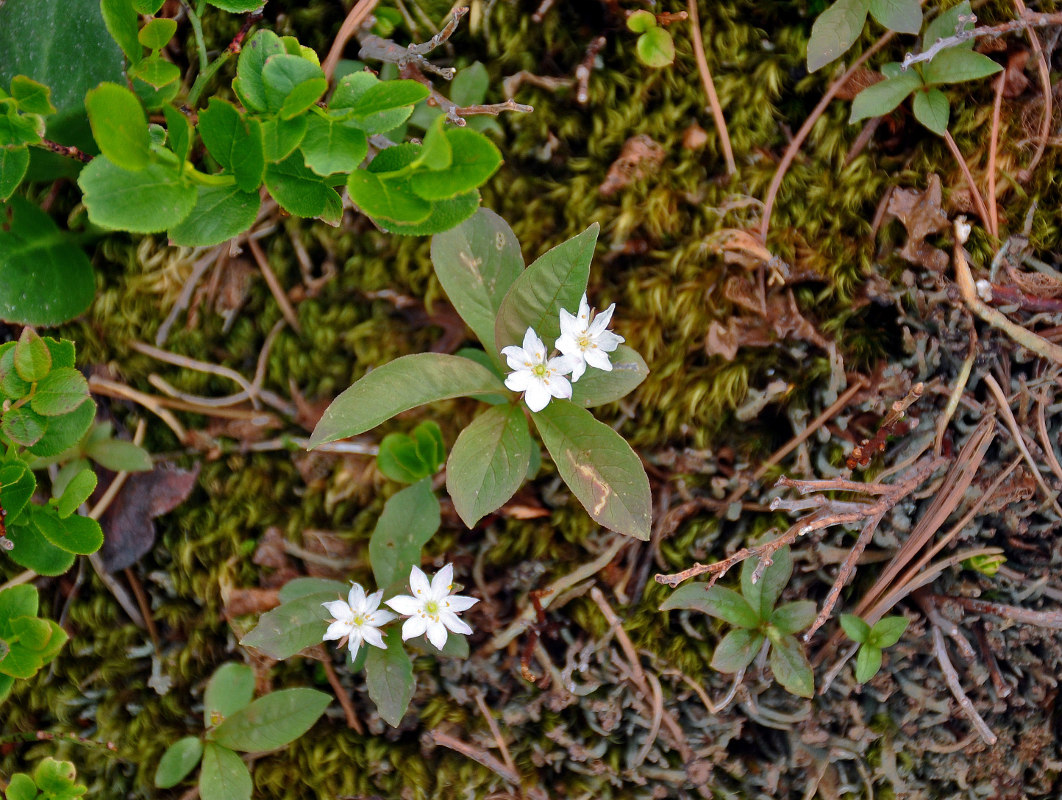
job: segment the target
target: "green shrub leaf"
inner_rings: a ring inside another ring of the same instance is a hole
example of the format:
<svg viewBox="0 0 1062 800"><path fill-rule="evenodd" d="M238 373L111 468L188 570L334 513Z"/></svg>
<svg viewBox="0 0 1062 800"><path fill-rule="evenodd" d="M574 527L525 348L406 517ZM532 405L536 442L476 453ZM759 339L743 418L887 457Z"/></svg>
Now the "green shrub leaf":
<svg viewBox="0 0 1062 800"><path fill-rule="evenodd" d="M748 666L755 658L762 646L765 637L759 630L745 628L739 628L729 631L716 647L710 666L717 671L725 673L735 673Z"/></svg>
<svg viewBox="0 0 1062 800"><path fill-rule="evenodd" d="M913 111L915 118L931 131L942 137L946 130L950 115L950 107L947 97L938 88L931 88L927 91L920 91L915 93L913 105Z"/></svg>
<svg viewBox="0 0 1062 800"><path fill-rule="evenodd" d="M869 13L875 20L888 29L901 33L916 34L922 29L922 12L919 0L869 0Z"/></svg>
<svg viewBox="0 0 1062 800"><path fill-rule="evenodd" d="M221 9L230 13L248 13L256 10L264 5L264 0L208 0L209 4Z"/></svg>
<svg viewBox="0 0 1062 800"><path fill-rule="evenodd" d="M88 382L78 370L69 367L54 369L41 379L31 400L31 406L34 411L44 416L58 416L71 412L87 399L89 395Z"/></svg>
<svg viewBox="0 0 1062 800"><path fill-rule="evenodd" d="M383 633L387 648L368 647L365 665L368 690L370 697L376 705L381 718L393 727L397 727L405 713L412 698L415 685L411 659L405 651L400 626L392 626Z"/></svg>
<svg viewBox="0 0 1062 800"><path fill-rule="evenodd" d="M140 171L149 166L151 153L146 114L138 98L128 89L113 83L103 83L86 94L85 100L93 135L103 154L115 165L125 170Z"/></svg>
<svg viewBox="0 0 1062 800"><path fill-rule="evenodd" d="M877 117L891 112L913 92L922 87L922 79L916 71L910 70L895 77L881 81L865 88L853 100L848 123L853 123L869 117Z"/></svg>
<svg viewBox="0 0 1062 800"><path fill-rule="evenodd" d="M633 349L625 345L619 345L616 351L609 354L613 370L588 369L573 386L572 402L586 408L594 407L618 400L626 396L645 380L649 372L648 368L641 356Z"/></svg>
<svg viewBox="0 0 1062 800"><path fill-rule="evenodd" d="M91 399L87 399L73 411L60 416L48 418L46 431L43 437L29 449L33 455L45 458L54 456L74 446L88 430L92 423L95 413L95 404Z"/></svg>
<svg viewBox="0 0 1062 800"><path fill-rule="evenodd" d="M495 343L498 348L521 343L528 327L532 327L544 342L551 343L560 335L559 310L563 307L574 314L587 287L590 266L600 227L595 223L583 232L549 250L519 274L502 300L495 324Z"/></svg>
<svg viewBox="0 0 1062 800"><path fill-rule="evenodd" d="M207 727L215 726L249 704L253 699L255 684L254 672L248 665L229 661L218 668L208 682L204 696L204 722Z"/></svg>
<svg viewBox="0 0 1062 800"><path fill-rule="evenodd" d="M20 111L30 114L50 115L56 113L56 109L51 102L51 88L24 75L16 75L11 82L11 95L15 100Z"/></svg>
<svg viewBox="0 0 1062 800"><path fill-rule="evenodd" d="M306 132L300 146L306 166L319 175L324 176L340 172L347 173L355 170L366 156L368 147L366 136L362 130L346 122L334 120L328 117L311 114L309 118Z"/></svg>
<svg viewBox="0 0 1062 800"><path fill-rule="evenodd" d="M479 187L496 171L502 162L501 154L497 147L481 133L465 128L454 128L443 131L452 151L452 158L448 168L415 173L411 178L413 190L420 196L428 200L443 200Z"/></svg>
<svg viewBox="0 0 1062 800"><path fill-rule="evenodd" d="M168 103L162 109L166 122L169 144L171 149L182 164L186 159L190 149L191 137L191 126L186 116Z"/></svg>
<svg viewBox="0 0 1062 800"><path fill-rule="evenodd" d="M38 508L32 519L43 536L53 545L74 554L87 555L99 551L104 539L102 529L97 521L89 517L73 515L61 520L51 509Z"/></svg>
<svg viewBox="0 0 1062 800"><path fill-rule="evenodd" d="M284 45L276 34L268 30L259 30L243 47L240 53L237 66L237 77L234 83L234 88L246 107L256 111L265 111L268 106L262 74L266 61L272 56L285 53Z"/></svg>
<svg viewBox="0 0 1062 800"><path fill-rule="evenodd" d="M265 167L264 142L260 123L256 119L244 117L232 104L217 98L212 98L208 107L199 113L199 131L204 144L210 153L224 169L235 176L237 186L245 192L256 191L263 180Z"/></svg>
<svg viewBox="0 0 1062 800"><path fill-rule="evenodd" d="M395 415L424 404L464 396L506 392L504 384L493 372L465 358L445 354L421 353L402 357L371 371L337 397L326 410L311 436L310 447L363 433Z"/></svg>
<svg viewBox="0 0 1062 800"><path fill-rule="evenodd" d="M446 484L456 510L467 527L472 528L480 518L497 509L509 500L524 481L530 461L533 445L522 405L495 405L479 415L460 434L454 445L447 463Z"/></svg>
<svg viewBox="0 0 1062 800"><path fill-rule="evenodd" d="M265 751L284 746L303 734L316 722L330 702L330 695L305 687L272 692L258 699L227 717L213 732L213 741L220 745L236 750L251 752Z"/></svg>
<svg viewBox="0 0 1062 800"><path fill-rule="evenodd" d="M305 111L321 97L327 88L327 81L320 67L311 61L300 56L285 53L269 56L261 72L267 108L283 119L289 119Z"/></svg>
<svg viewBox="0 0 1062 800"><path fill-rule="evenodd" d="M175 226L189 215L197 199L196 188L181 181L173 169L159 164L152 164L142 171L133 172L123 169L104 157L97 157L79 174L78 183L84 193L84 200L92 222L106 228L142 233L159 232Z"/></svg>
<svg viewBox="0 0 1062 800"><path fill-rule="evenodd" d="M431 478L425 478L393 495L388 501L371 536L369 546L369 556L377 586L384 588L407 580L412 566L420 564L422 548L439 528L441 521L439 502L431 488Z"/></svg>
<svg viewBox="0 0 1062 800"><path fill-rule="evenodd" d="M751 557L743 562L740 575L741 593L756 612L761 620L767 621L771 616L774 606L788 582L792 572L792 560L789 545L781 548L773 554L773 562L764 570L756 584L751 582L759 560Z"/></svg>
<svg viewBox="0 0 1062 800"><path fill-rule="evenodd" d="M651 520L651 494L647 476L638 457L624 439L609 426L597 420L587 411L569 402L554 401L532 416L544 443L551 455L560 475L593 519L609 529L644 540L649 540Z"/></svg>
<svg viewBox="0 0 1062 800"><path fill-rule="evenodd" d="M25 175L29 164L29 156L28 147L23 145L19 147L0 147L0 202L7 200L18 186Z"/></svg>
<svg viewBox="0 0 1062 800"><path fill-rule="evenodd" d="M265 183L273 197L284 210L293 215L310 218L325 215L332 206L340 207L341 203L339 195L315 173L306 167L300 154L294 153L279 164L270 163L266 168Z"/></svg>
<svg viewBox="0 0 1062 800"><path fill-rule="evenodd" d="M67 519L90 497L97 484L97 475L90 469L82 469L68 482L57 502L56 509L60 519Z"/></svg>
<svg viewBox="0 0 1062 800"><path fill-rule="evenodd" d="M158 50L165 46L173 37L177 28L176 20L169 18L158 18L150 21L141 28L137 37L140 44L152 50Z"/></svg>
<svg viewBox="0 0 1062 800"><path fill-rule="evenodd" d="M870 0L839 0L820 14L813 24L807 47L807 66L809 71L813 72L838 58L852 46L861 33L865 23Z"/></svg>
<svg viewBox="0 0 1062 800"><path fill-rule="evenodd" d="M99 465L116 472L124 471L128 472L149 471L154 467L151 457L146 450L132 442L107 437L86 443L85 454Z"/></svg>
<svg viewBox="0 0 1062 800"><path fill-rule="evenodd" d="M654 14L645 10L635 10L628 17L626 23L629 30L635 33L643 33L658 25Z"/></svg>
<svg viewBox="0 0 1062 800"><path fill-rule="evenodd" d="M810 698L814 695L814 679L813 672L801 645L794 637L786 635L772 638L769 661L773 673L778 682L790 693L801 697Z"/></svg>
<svg viewBox="0 0 1062 800"><path fill-rule="evenodd" d="M948 48L937 53L925 67L923 73L927 85L963 82L982 78L1002 71L1003 67L988 56L964 48Z"/></svg>
<svg viewBox="0 0 1062 800"><path fill-rule="evenodd" d="M158 788L170 788L181 782L195 767L199 762L203 753L203 746L198 737L190 736L181 739L170 746L164 753L157 768L154 779L154 785Z"/></svg>
<svg viewBox="0 0 1062 800"><path fill-rule="evenodd" d="M378 175L366 170L354 170L349 176L347 184L351 199L364 213L373 218L398 223L414 223L423 221L431 214L432 204L415 193L409 176L390 177Z"/></svg>
<svg viewBox="0 0 1062 800"><path fill-rule="evenodd" d="M308 120L306 115L294 117L290 120L272 119L264 120L262 124L266 160L271 163L283 161L289 157L301 143L308 129Z"/></svg>
<svg viewBox="0 0 1062 800"><path fill-rule="evenodd" d="M19 376L28 383L34 383L40 381L46 377L51 369L52 365L51 353L41 337L31 327L25 327L22 332L14 350L14 365ZM87 394L87 383L86 390L83 394Z"/></svg>
<svg viewBox="0 0 1062 800"><path fill-rule="evenodd" d="M431 203L427 218L414 222L379 221L380 226L392 234L412 236L433 235L449 230L469 218L479 208L479 192L474 190L452 198Z"/></svg>
<svg viewBox="0 0 1062 800"><path fill-rule="evenodd" d="M31 569L43 576L55 576L65 573L73 564L76 558L75 554L55 546L48 542L31 520L29 524L7 524L8 537L15 547L8 554L14 562L25 568Z"/></svg>
<svg viewBox="0 0 1062 800"><path fill-rule="evenodd" d="M250 228L257 217L261 203L260 196L257 191L243 191L236 185L223 186L197 186L197 201L190 214L180 223L169 230L168 235L173 244L181 246L210 246L222 243Z"/></svg>
<svg viewBox="0 0 1062 800"><path fill-rule="evenodd" d="M675 58L675 46L671 34L662 27L652 27L640 35L636 42L635 50L640 61L647 66L655 68L661 68L671 65Z"/></svg>
<svg viewBox="0 0 1062 800"><path fill-rule="evenodd" d="M46 420L25 406L10 409L4 413L0 425L0 432L13 443L25 447L30 447L42 439L46 426Z"/></svg>
<svg viewBox="0 0 1062 800"><path fill-rule="evenodd" d="M437 277L451 302L462 318L477 336L488 354L496 359L499 351L495 344L495 320L505 294L524 268L520 245L510 226L495 212L480 208L473 216L457 227L432 237L431 257Z"/></svg>
<svg viewBox="0 0 1062 800"><path fill-rule="evenodd" d="M202 768L199 781L199 793L202 800L250 800L253 789L253 782L247 767L239 756L230 749L207 741L202 758Z"/></svg>
<svg viewBox="0 0 1062 800"><path fill-rule="evenodd" d="M0 504L5 510L7 524L12 524L16 522L32 496L36 488L36 479L33 472L29 469L19 460L15 460L0 467Z"/></svg>

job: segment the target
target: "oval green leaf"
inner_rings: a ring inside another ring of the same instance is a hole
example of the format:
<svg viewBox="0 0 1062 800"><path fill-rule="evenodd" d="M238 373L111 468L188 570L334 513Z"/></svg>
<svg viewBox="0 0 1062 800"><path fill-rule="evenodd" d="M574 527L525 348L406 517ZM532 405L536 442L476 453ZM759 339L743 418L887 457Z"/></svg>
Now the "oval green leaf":
<svg viewBox="0 0 1062 800"><path fill-rule="evenodd" d="M950 115L950 107L947 97L938 88L931 88L926 91L915 92L913 107L914 116L927 128L938 135L943 136L946 131Z"/></svg>
<svg viewBox="0 0 1062 800"><path fill-rule="evenodd" d="M462 431L454 445L447 463L446 484L456 510L467 527L473 528L478 520L497 509L510 499L525 479L531 456L532 442L522 405L493 406L480 415Z"/></svg>
<svg viewBox="0 0 1062 800"><path fill-rule="evenodd" d="M727 633L715 649L710 666L717 671L725 673L735 673L746 667L754 660L762 645L765 637L762 633L757 630L744 628L738 628Z"/></svg>
<svg viewBox="0 0 1062 800"><path fill-rule="evenodd" d="M884 80L865 88L853 99L849 123L853 123L869 117L879 117L892 111L908 96L923 85L921 78L915 70L910 70L895 77Z"/></svg>
<svg viewBox="0 0 1062 800"><path fill-rule="evenodd" d="M239 756L230 749L207 742L204 749L202 760L202 768L199 781L199 793L202 800L250 800L253 789L253 782L247 767Z"/></svg>
<svg viewBox="0 0 1062 800"><path fill-rule="evenodd" d="M106 81L86 94L85 103L93 135L102 152L112 163L125 170L136 171L145 169L150 162L150 139L145 112L138 98L129 89Z"/></svg>
<svg viewBox="0 0 1062 800"><path fill-rule="evenodd" d="M859 36L863 29L868 11L868 0L839 0L821 13L816 19L813 25L807 47L807 66L809 71L813 72L838 58L849 49Z"/></svg>
<svg viewBox="0 0 1062 800"><path fill-rule="evenodd" d="M922 29L922 11L919 0L869 0L869 13L875 20L888 29L901 33L916 34Z"/></svg>
<svg viewBox="0 0 1062 800"><path fill-rule="evenodd" d="M644 540L649 540L651 529L651 494L648 479L640 460L624 439L609 426L596 420L589 412L571 403L562 400L552 402L543 410L532 415L543 442L550 453L562 478L593 519L609 529Z"/></svg>
<svg viewBox="0 0 1062 800"><path fill-rule="evenodd" d="M80 555L92 554L99 550L104 540L102 529L97 521L89 517L75 515L69 516L65 519L60 519L48 510L42 509L33 515L33 519L41 533L51 544L68 552Z"/></svg>
<svg viewBox="0 0 1062 800"><path fill-rule="evenodd" d="M882 664L882 651L879 647L869 644L863 644L859 649L856 659L855 676L856 680L860 683L865 683L875 676Z"/></svg>
<svg viewBox="0 0 1062 800"><path fill-rule="evenodd" d="M190 214L179 224L169 229L168 234L172 243L181 246L213 246L226 241L250 228L257 217L261 203L258 191L245 192L236 185L223 186L197 186L197 201Z"/></svg>
<svg viewBox="0 0 1062 800"><path fill-rule="evenodd" d="M76 558L76 554L52 545L32 522L25 525L7 524L7 537L15 547L7 554L15 563L45 576L56 576L65 573L73 564Z"/></svg>
<svg viewBox="0 0 1062 800"><path fill-rule="evenodd" d="M46 416L57 416L71 412L87 399L89 395L88 384L83 375L75 368L57 368L46 374L39 382L31 399L31 407L39 414Z"/></svg>
<svg viewBox="0 0 1062 800"><path fill-rule="evenodd" d="M502 162L500 151L486 136L468 128L454 128L443 131L452 153L449 163L445 168L419 172L411 176L412 188L419 196L431 201L447 199L479 187L498 169ZM428 143L426 138L425 149Z"/></svg>
<svg viewBox="0 0 1062 800"><path fill-rule="evenodd" d="M790 693L801 697L810 698L814 695L814 679L813 672L800 643L793 636L781 636L772 639L769 661L773 673L780 685Z"/></svg>
<svg viewBox="0 0 1062 800"><path fill-rule="evenodd" d="M759 562L757 558L746 559L742 564L740 576L741 593L764 622L771 617L774 606L788 582L792 572L792 559L789 546L784 546L774 553L772 562L762 573L755 584L751 581Z"/></svg>
<svg viewBox="0 0 1062 800"><path fill-rule="evenodd" d="M611 372L590 367L573 386L572 402L586 408L596 407L623 398L644 381L650 371L641 356L633 349L625 345L620 345L615 352L609 354L612 365Z"/></svg>
<svg viewBox="0 0 1062 800"><path fill-rule="evenodd" d="M84 201L91 221L101 227L139 233L151 233L163 231L176 225L189 215L197 199L196 188L181 181L173 168L154 163L142 171L132 172L122 168L105 157L96 157L79 175L78 184L84 193Z"/></svg>
<svg viewBox="0 0 1062 800"><path fill-rule="evenodd" d="M962 82L979 79L1002 71L1003 67L988 56L963 48L948 48L937 53L924 69L925 81L927 85Z"/></svg>
<svg viewBox="0 0 1062 800"><path fill-rule="evenodd" d="M337 397L326 410L311 436L310 447L359 434L402 412L424 404L457 397L487 394L507 391L499 378L489 370L468 359L444 354L423 353L401 357L371 371Z"/></svg>
<svg viewBox="0 0 1062 800"><path fill-rule="evenodd" d="M362 130L347 123L314 114L309 116L306 132L300 146L306 166L318 175L325 176L337 173L349 173L356 169L366 156L368 147L366 135Z"/></svg>
<svg viewBox="0 0 1062 800"><path fill-rule="evenodd" d="M228 662L218 668L208 682L204 695L204 720L208 728L216 725L250 703L254 696L255 680L253 670L245 664Z"/></svg>
<svg viewBox="0 0 1062 800"><path fill-rule="evenodd" d="M316 722L330 702L330 695L308 688L296 688L272 692L232 714L213 731L213 741L224 747L247 752L265 751L284 746L303 734Z"/></svg>
<svg viewBox="0 0 1062 800"><path fill-rule="evenodd" d="M97 484L97 475L90 469L82 469L68 482L56 504L56 511L61 519L67 519L90 497Z"/></svg>
<svg viewBox="0 0 1062 800"><path fill-rule="evenodd" d="M155 774L154 783L157 788L170 788L181 782L198 764L203 753L203 746L198 737L188 736L177 741L166 750L160 761Z"/></svg>
<svg viewBox="0 0 1062 800"><path fill-rule="evenodd" d="M261 126L257 119L244 117L232 104L218 98L212 98L207 108L200 112L198 128L204 144L210 153L224 169L234 175L237 186L245 192L257 191L263 179L265 167L264 142Z"/></svg>
<svg viewBox="0 0 1062 800"><path fill-rule="evenodd" d="M393 626L384 633L386 649L369 646L365 664L368 692L382 718L393 727L398 727L412 698L415 685L411 660L404 648L400 627Z"/></svg>
<svg viewBox="0 0 1062 800"><path fill-rule="evenodd" d="M718 586L706 587L706 583L690 583L679 588L659 607L663 611L678 609L687 609L700 611L709 615L723 620L739 628L758 628L761 623L760 618L742 595L733 590Z"/></svg>
<svg viewBox="0 0 1062 800"><path fill-rule="evenodd" d="M328 626L329 615L322 603L346 597L345 589L339 592L330 590L320 591L293 599L261 615L257 626L239 641L241 645L255 647L270 657L279 660L291 657L307 647L320 643Z"/></svg>
<svg viewBox="0 0 1062 800"><path fill-rule="evenodd" d="M29 152L27 146L19 147L0 147L0 202L8 199L21 182L26 173L29 162Z"/></svg>
<svg viewBox="0 0 1062 800"><path fill-rule="evenodd" d="M769 624L781 633L787 635L794 634L809 627L815 619L817 614L817 607L815 602L810 600L804 600L785 604L776 609L770 617Z"/></svg>
<svg viewBox="0 0 1062 800"><path fill-rule="evenodd" d="M636 45L636 53L640 61L647 66L655 68L661 68L671 65L675 58L675 45L670 33L662 27L652 27L639 36Z"/></svg>

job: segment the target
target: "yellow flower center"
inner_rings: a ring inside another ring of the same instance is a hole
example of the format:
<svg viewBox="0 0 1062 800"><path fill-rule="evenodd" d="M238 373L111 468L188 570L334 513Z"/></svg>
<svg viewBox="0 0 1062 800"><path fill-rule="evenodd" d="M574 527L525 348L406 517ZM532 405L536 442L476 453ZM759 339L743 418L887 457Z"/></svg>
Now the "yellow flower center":
<svg viewBox="0 0 1062 800"><path fill-rule="evenodd" d="M541 363L534 366L531 371L534 376L540 379L546 378L550 371L545 363Z"/></svg>
<svg viewBox="0 0 1062 800"><path fill-rule="evenodd" d="M437 620L441 609L439 603L435 600L428 600L424 605L423 609L425 614L435 620Z"/></svg>

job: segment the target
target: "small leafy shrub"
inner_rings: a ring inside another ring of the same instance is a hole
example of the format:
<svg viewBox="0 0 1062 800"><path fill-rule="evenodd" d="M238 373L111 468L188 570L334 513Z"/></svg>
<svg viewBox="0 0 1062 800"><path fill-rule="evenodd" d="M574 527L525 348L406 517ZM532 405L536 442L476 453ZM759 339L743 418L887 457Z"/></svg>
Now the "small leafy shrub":
<svg viewBox="0 0 1062 800"><path fill-rule="evenodd" d="M38 764L32 776L26 773L17 773L12 776L6 790L6 800L73 800L80 797L86 793L88 787L77 782L76 770L72 762L60 761L47 757Z"/></svg>
<svg viewBox="0 0 1062 800"><path fill-rule="evenodd" d="M54 621L38 617L39 599L37 588L27 584L20 584L0 591L0 704L10 692L16 679L29 679L56 657L68 638L64 630Z"/></svg>
<svg viewBox="0 0 1062 800"><path fill-rule="evenodd" d="M610 529L642 539L650 537L651 504L648 479L637 455L612 428L596 420L587 409L620 399L639 385L649 371L640 356L605 328L611 319L611 308L592 319L585 295L597 234L596 225L554 248L525 268L519 246L509 226L491 211L483 210L454 230L432 238L432 262L445 292L484 348L453 355L427 353L404 356L369 372L332 402L312 434L310 447L366 432L397 414L422 405L465 396L481 399L488 407L457 437L446 464L447 490L461 519L470 527L509 500L528 476L534 448L528 424L529 416L564 481L594 520ZM545 345L548 340L569 354L549 357ZM513 393L523 393L526 405Z"/></svg>
<svg viewBox="0 0 1062 800"><path fill-rule="evenodd" d="M704 612L733 626L716 647L711 664L712 668L725 673L737 673L747 668L757 656L765 642L769 643L769 664L778 683L792 694L810 698L814 692L814 676L803 647L794 635L810 626L817 614L814 601L803 600L775 606L792 573L792 561L789 546L778 549L773 561L754 584L753 575L757 567L756 559L747 559L742 563L740 577L740 592L715 585L707 588L705 583L693 583L680 587L661 605L661 610L687 609Z"/></svg>
<svg viewBox="0 0 1062 800"><path fill-rule="evenodd" d="M154 781L157 788L170 788L181 782L202 762L198 784L199 795L204 800L250 800L254 783L248 768L237 752L264 752L287 745L308 731L323 713L331 699L329 695L309 688L296 688L276 691L252 701L254 693L254 674L249 666L230 662L220 666L208 682L204 696L204 721L206 729L202 735L183 737L165 751L156 770Z"/></svg>
<svg viewBox="0 0 1062 800"><path fill-rule="evenodd" d="M937 86L980 79L1001 71L1002 67L987 56L973 51L974 42L969 40L937 52L930 61L916 63L904 71L899 63L888 63L881 68L885 79L864 89L854 98L849 121L853 123L868 117L882 116L892 111L908 97L913 95L912 110L916 119L935 134L944 135L950 116L949 98ZM953 35L957 29L964 27L958 17L970 14L969 2L965 2L942 14L929 25L923 38L923 50L941 38ZM965 27L972 27L972 23L966 23Z"/></svg>
<svg viewBox="0 0 1062 800"><path fill-rule="evenodd" d="M884 617L872 626L856 615L841 614L840 623L848 638L860 644L856 658L855 678L858 682L864 683L870 680L880 669L882 662L882 650L895 644L907 629L909 620L901 616Z"/></svg>
<svg viewBox="0 0 1062 800"><path fill-rule="evenodd" d="M922 27L922 9L919 0L838 0L818 16L813 26L807 47L807 66L809 71L815 71L840 57L849 50L862 33L868 14L886 28L900 33L917 34Z"/></svg>

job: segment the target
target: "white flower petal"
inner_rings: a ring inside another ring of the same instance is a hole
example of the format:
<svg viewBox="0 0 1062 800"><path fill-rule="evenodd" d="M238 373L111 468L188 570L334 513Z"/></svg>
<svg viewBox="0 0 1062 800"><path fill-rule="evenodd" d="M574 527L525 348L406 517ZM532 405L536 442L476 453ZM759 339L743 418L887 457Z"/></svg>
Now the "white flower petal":
<svg viewBox="0 0 1062 800"><path fill-rule="evenodd" d="M362 641L361 637L352 636L349 641L348 644L352 660L356 657L361 645Z"/></svg>
<svg viewBox="0 0 1062 800"><path fill-rule="evenodd" d="M549 360L548 367L552 373L553 371L558 375L564 375L572 372L583 360L584 356L582 352L575 354L558 356Z"/></svg>
<svg viewBox="0 0 1062 800"><path fill-rule="evenodd" d="M612 371L612 365L606 352L600 349L588 350L585 356L586 362L591 366L601 370L608 371Z"/></svg>
<svg viewBox="0 0 1062 800"><path fill-rule="evenodd" d="M366 594L362 586L358 583L354 583L351 588L348 594L348 602L352 610L356 613L364 610L366 599Z"/></svg>
<svg viewBox="0 0 1062 800"><path fill-rule="evenodd" d="M578 381L586 371L585 359L579 358L571 371L570 378L573 383Z"/></svg>
<svg viewBox="0 0 1062 800"><path fill-rule="evenodd" d="M350 622L354 617L354 613L346 601L339 600L334 601L329 601L322 604L328 611L335 620Z"/></svg>
<svg viewBox="0 0 1062 800"><path fill-rule="evenodd" d="M407 595L398 595L385 601L385 604L401 615L407 616L416 614L423 607L423 603L420 599Z"/></svg>
<svg viewBox="0 0 1062 800"><path fill-rule="evenodd" d="M566 356L576 356L580 353L582 349L576 339L576 334L568 333L564 333L555 341L555 348Z"/></svg>
<svg viewBox="0 0 1062 800"><path fill-rule="evenodd" d="M454 613L443 611L440 616L441 622L447 628L455 633L468 635L472 633L473 629L463 621L458 618Z"/></svg>
<svg viewBox="0 0 1062 800"><path fill-rule="evenodd" d="M556 376L548 385L549 393L554 397L565 399L570 399L572 395L572 386L568 379L561 376Z"/></svg>
<svg viewBox="0 0 1062 800"><path fill-rule="evenodd" d="M367 613L366 617L366 626L379 627L385 625L398 617L396 614L383 610L378 610Z"/></svg>
<svg viewBox="0 0 1062 800"><path fill-rule="evenodd" d="M525 392L524 398L527 405L532 412L536 412L540 411L548 405L551 397L551 393L544 383L540 379L530 382Z"/></svg>
<svg viewBox="0 0 1062 800"><path fill-rule="evenodd" d="M337 640L349 635L352 630L352 624L348 621L334 621L328 627L323 637L323 640Z"/></svg>
<svg viewBox="0 0 1062 800"><path fill-rule="evenodd" d="M606 329L611 320L615 307L615 302L605 310L596 316L588 328L588 334L592 337L596 337Z"/></svg>
<svg viewBox="0 0 1062 800"><path fill-rule="evenodd" d="M507 362L511 369L518 370L526 368L526 363L529 359L523 348L513 345L502 348L501 353L506 356Z"/></svg>
<svg viewBox="0 0 1062 800"><path fill-rule="evenodd" d="M446 627L440 622L431 622L427 627L426 631L428 640L439 650L442 650L445 645L448 636Z"/></svg>
<svg viewBox="0 0 1062 800"><path fill-rule="evenodd" d="M571 337L577 334L580 330L581 326L577 318L565 309L561 308L559 312L559 321L562 338L566 336Z"/></svg>
<svg viewBox="0 0 1062 800"><path fill-rule="evenodd" d="M378 609L382 600L383 594L383 590L378 590L366 598L364 609L364 613L370 615Z"/></svg>
<svg viewBox="0 0 1062 800"><path fill-rule="evenodd" d="M578 318L584 322L584 324L589 321L590 313L590 309L586 293L584 292L579 305Z"/></svg>
<svg viewBox="0 0 1062 800"><path fill-rule="evenodd" d="M462 612L470 608L474 605L479 602L479 598L459 595L452 595L446 598L445 608L450 611L456 613Z"/></svg>
<svg viewBox="0 0 1062 800"><path fill-rule="evenodd" d="M599 348L607 352L613 352L619 345L625 341L624 337L618 335L610 331L604 331L595 338L595 342Z"/></svg>
<svg viewBox="0 0 1062 800"><path fill-rule="evenodd" d="M511 373L506 377L505 382L506 387L513 391L520 392L525 391L532 380L536 380L530 370L519 370Z"/></svg>
<svg viewBox="0 0 1062 800"><path fill-rule="evenodd" d="M380 631L374 627L365 627L362 632L362 634L364 641L371 645L381 649L387 649L387 648Z"/></svg>
<svg viewBox="0 0 1062 800"><path fill-rule="evenodd" d="M447 597L451 592L453 581L453 565L450 563L444 566L433 578L431 582L431 595L433 599L440 601Z"/></svg>
<svg viewBox="0 0 1062 800"><path fill-rule="evenodd" d="M424 572L418 567L414 565L411 569L409 583L413 596L426 599L430 590L430 586L427 578Z"/></svg>
<svg viewBox="0 0 1062 800"><path fill-rule="evenodd" d="M413 616L406 620L402 629L402 639L405 641L418 636L424 633L428 626L428 621L425 617L417 616Z"/></svg>
<svg viewBox="0 0 1062 800"><path fill-rule="evenodd" d="M544 359L545 349L544 343L530 326L525 333L523 341L523 349L530 360L536 363L540 363Z"/></svg>

